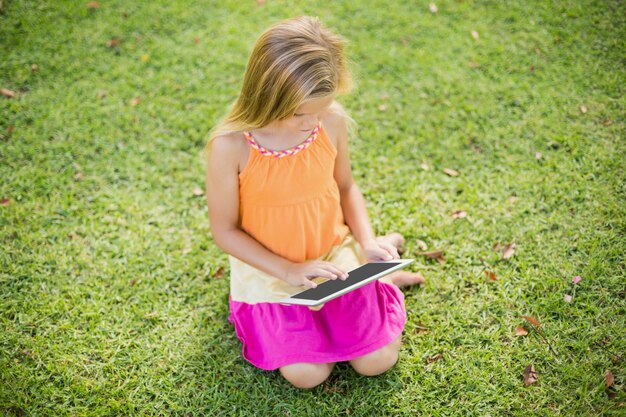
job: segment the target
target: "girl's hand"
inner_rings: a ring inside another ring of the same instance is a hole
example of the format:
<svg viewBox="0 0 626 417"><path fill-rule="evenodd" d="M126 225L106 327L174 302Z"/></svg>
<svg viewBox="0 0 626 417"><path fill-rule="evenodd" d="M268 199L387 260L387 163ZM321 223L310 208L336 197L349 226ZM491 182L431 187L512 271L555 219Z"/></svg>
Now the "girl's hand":
<svg viewBox="0 0 626 417"><path fill-rule="evenodd" d="M283 279L286 282L294 286L305 286L309 288L316 288L317 284L310 280L319 277L329 278L333 280L338 278L344 281L347 277L347 274L343 271L328 262L314 260L301 263L293 263L288 267Z"/></svg>
<svg viewBox="0 0 626 417"><path fill-rule="evenodd" d="M362 245L364 252L368 262L384 261L388 261L400 258L396 247L392 244L388 242L383 240L374 239L369 241Z"/></svg>

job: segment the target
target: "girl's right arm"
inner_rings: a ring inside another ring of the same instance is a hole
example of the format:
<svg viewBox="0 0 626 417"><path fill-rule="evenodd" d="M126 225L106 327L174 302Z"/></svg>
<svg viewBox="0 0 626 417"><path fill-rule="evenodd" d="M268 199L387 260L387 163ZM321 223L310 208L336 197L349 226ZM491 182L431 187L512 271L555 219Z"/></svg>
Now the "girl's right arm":
<svg viewBox="0 0 626 417"><path fill-rule="evenodd" d="M238 138L236 134L217 136L211 143L206 174L206 195L212 234L215 242L225 252L270 275L283 280L294 286L305 286L314 289L317 285L309 279L317 277L346 279L347 275L342 271L328 262L318 261L309 261L302 263L294 263L273 253L239 227L239 178L238 159L242 151L242 146L248 146L243 139Z"/></svg>

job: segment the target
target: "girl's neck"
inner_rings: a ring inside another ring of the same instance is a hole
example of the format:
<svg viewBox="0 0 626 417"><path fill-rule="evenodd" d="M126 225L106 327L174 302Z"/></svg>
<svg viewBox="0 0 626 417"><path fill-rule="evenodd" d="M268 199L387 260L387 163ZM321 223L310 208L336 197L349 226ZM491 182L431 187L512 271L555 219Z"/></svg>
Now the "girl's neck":
<svg viewBox="0 0 626 417"><path fill-rule="evenodd" d="M272 124L250 131L251 134L257 143L264 147L277 150L288 149L303 142L311 135L312 131L308 131L306 132L272 123Z"/></svg>

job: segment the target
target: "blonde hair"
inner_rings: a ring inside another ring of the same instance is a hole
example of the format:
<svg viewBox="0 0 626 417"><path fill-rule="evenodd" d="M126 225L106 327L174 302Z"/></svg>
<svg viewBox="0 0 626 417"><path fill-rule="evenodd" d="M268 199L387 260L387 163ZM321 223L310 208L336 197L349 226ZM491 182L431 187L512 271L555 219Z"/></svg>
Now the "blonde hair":
<svg viewBox="0 0 626 417"><path fill-rule="evenodd" d="M317 17L302 16L280 22L267 29L257 40L249 57L240 94L224 119L219 122L209 135L209 139L205 147L205 153L208 153L212 139L228 132L247 131L263 127L276 120L281 120L293 116L296 110L304 101L349 91L352 86L352 80L344 55L345 40L323 26Z"/></svg>

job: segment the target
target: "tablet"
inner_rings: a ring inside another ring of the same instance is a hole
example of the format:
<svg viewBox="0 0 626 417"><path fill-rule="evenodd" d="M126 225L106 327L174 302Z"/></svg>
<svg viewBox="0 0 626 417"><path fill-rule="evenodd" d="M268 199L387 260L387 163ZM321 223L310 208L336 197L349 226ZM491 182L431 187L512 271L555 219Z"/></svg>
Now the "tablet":
<svg viewBox="0 0 626 417"><path fill-rule="evenodd" d="M325 281L314 288L306 290L279 301L280 303L314 306L324 303L367 284L388 274L404 267L413 262L413 259L396 259L398 260L374 262L367 263L348 272L348 277L344 280L338 279Z"/></svg>

